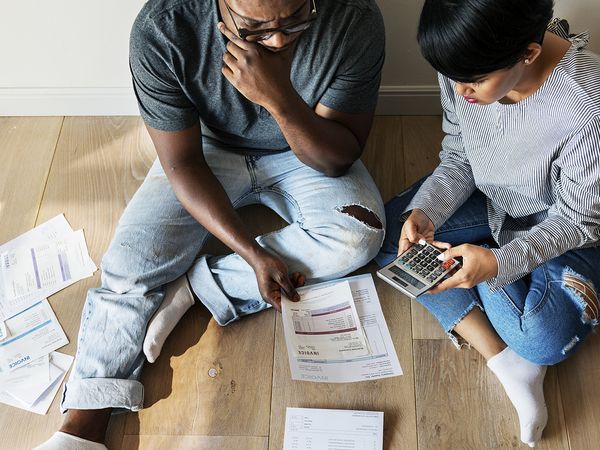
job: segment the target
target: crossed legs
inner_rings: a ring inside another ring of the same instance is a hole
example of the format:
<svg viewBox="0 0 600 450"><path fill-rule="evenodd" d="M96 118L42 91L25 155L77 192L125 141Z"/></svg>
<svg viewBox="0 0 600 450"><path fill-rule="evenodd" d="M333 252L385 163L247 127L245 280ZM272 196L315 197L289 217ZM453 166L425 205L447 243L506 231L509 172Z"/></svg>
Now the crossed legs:
<svg viewBox="0 0 600 450"><path fill-rule="evenodd" d="M64 392L61 408L66 414L61 432L93 442L102 442L111 412L115 408L136 411L143 407L143 388L138 380L144 362L143 343L148 323L164 300L164 286L186 273L194 293L208 308L221 326L269 307L260 297L252 269L236 254L219 257L198 254L208 234L183 208L175 197L159 165L155 164L145 181L126 209L110 247L102 261L102 287L89 291L82 317L75 367ZM220 161L214 169L235 207L261 202L277 212L291 224L281 230L257 238L259 243L282 256L292 271L302 271L312 282L341 276L365 264L375 255L383 239L385 225L383 206L375 185L359 161L346 176L334 179L325 177L300 163L290 152L262 157L250 157L205 146L205 155L208 162Z"/></svg>
<svg viewBox="0 0 600 450"><path fill-rule="evenodd" d="M593 248L568 252L537 269L527 277L492 293L485 282L472 289L454 289L434 295L422 295L418 299L438 320L452 341L459 345L459 339L466 341L486 358L489 367L499 379L519 416L522 441L533 446L540 439L547 420L547 412L543 394L543 381L547 365L555 364L567 358L580 344L598 321L598 302L596 286L600 286L600 277L594 267L594 261L600 260L600 248ZM491 242L491 233L487 221L485 197L477 191L449 220L436 231L435 239L453 244ZM401 194L386 205L386 213L389 220L386 239L376 261L382 266L394 259L398 248L397 244L402 224L397 220L419 187L418 183L407 191Z"/></svg>

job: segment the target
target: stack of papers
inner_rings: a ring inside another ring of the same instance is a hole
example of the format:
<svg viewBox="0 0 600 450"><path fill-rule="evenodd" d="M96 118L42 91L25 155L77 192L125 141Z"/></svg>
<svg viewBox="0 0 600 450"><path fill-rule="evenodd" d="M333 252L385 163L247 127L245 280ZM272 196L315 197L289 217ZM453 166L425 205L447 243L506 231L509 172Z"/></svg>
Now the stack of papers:
<svg viewBox="0 0 600 450"><path fill-rule="evenodd" d="M30 364L53 351L67 344L68 340L48 302L44 299L5 321L5 325L8 336L0 342L0 376Z"/></svg>
<svg viewBox="0 0 600 450"><path fill-rule="evenodd" d="M284 297L282 301L282 317L292 379L319 382L352 382L385 378L402 375L402 370L383 315L371 274L367 274L318 284L297 289L301 298L299 302L292 302Z"/></svg>
<svg viewBox="0 0 600 450"><path fill-rule="evenodd" d="M342 281L338 283L315 286L309 289L304 290L300 302L294 303L287 303L286 314L287 324L294 328L290 336L294 353L298 357L306 357L330 360L336 360L359 356L364 356L370 353L358 316L348 281Z"/></svg>
<svg viewBox="0 0 600 450"><path fill-rule="evenodd" d="M288 407L286 413L286 419L284 443L284 450L304 450L308 449L331 450L383 450L383 412L297 408Z"/></svg>
<svg viewBox="0 0 600 450"><path fill-rule="evenodd" d="M73 231L63 215L61 214L0 247L0 319L6 319L24 310L35 303L82 279L93 275L97 268L88 253L83 230Z"/></svg>
<svg viewBox="0 0 600 450"><path fill-rule="evenodd" d="M0 384L2 388L0 392L0 402L12 406L43 415L46 414L62 382L74 359L72 356L56 352L51 353L7 374L0 374Z"/></svg>
<svg viewBox="0 0 600 450"><path fill-rule="evenodd" d="M62 214L0 247L0 402L41 414L45 414L74 358L54 351L69 342L46 297L84 278L91 276L98 269L89 256L82 229L74 232Z"/></svg>

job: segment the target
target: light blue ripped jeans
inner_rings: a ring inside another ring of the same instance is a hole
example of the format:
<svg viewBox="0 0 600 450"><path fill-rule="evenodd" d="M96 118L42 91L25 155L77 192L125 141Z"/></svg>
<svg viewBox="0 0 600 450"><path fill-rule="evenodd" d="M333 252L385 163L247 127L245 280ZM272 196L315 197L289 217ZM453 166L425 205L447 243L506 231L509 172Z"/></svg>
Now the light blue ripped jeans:
<svg viewBox="0 0 600 450"><path fill-rule="evenodd" d="M269 307L260 297L254 272L239 255L215 256L199 254L209 234L179 203L158 161L156 161L120 219L114 238L102 261L102 287L89 290L82 314L75 365L63 394L61 410L79 409L123 408L135 411L143 407L143 386L138 380L145 359L142 348L148 322L162 301L164 285L187 273L192 289L220 325L227 325L243 316L261 311ZM213 141L204 140L204 157L236 208L251 204L264 204L276 212L290 224L280 230L258 237L259 244L281 256L288 265L290 273L300 270L311 283L340 277L364 265L374 257L383 242L385 226L383 201L371 177L362 163L358 160L343 177L329 178L303 164L291 151L261 156L254 156L217 147ZM383 228L372 227L343 211L348 206L359 206L376 215Z"/></svg>
<svg viewBox="0 0 600 450"><path fill-rule="evenodd" d="M600 284L600 247L569 251L543 264L527 276L494 292L490 291L487 283L482 283L471 289L451 289L438 294L423 294L417 298L437 319L452 341L459 344L452 330L475 306L481 308L487 316L495 330L507 345L524 358L541 365L557 364L575 351L598 322L597 307L590 310L591 314L586 314L587 298L567 283L569 277L577 283L585 283L597 297ZM487 214L486 197L477 190L435 233L436 240L453 244L493 242ZM399 237L403 223L399 219L422 183L418 183L386 204L388 224L386 239L376 261L381 266L388 264L397 256Z"/></svg>

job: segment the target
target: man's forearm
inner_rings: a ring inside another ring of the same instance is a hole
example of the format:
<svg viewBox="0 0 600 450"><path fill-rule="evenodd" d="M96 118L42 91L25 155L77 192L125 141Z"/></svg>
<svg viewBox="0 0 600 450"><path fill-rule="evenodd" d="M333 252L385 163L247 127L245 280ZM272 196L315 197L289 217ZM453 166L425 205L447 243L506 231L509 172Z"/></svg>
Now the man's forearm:
<svg viewBox="0 0 600 450"><path fill-rule="evenodd" d="M301 97L295 92L290 97L268 108L269 111L277 122L291 149L303 163L329 176L341 176L359 158L362 152L362 147L357 137L345 126L333 120L321 117L305 103Z"/></svg>

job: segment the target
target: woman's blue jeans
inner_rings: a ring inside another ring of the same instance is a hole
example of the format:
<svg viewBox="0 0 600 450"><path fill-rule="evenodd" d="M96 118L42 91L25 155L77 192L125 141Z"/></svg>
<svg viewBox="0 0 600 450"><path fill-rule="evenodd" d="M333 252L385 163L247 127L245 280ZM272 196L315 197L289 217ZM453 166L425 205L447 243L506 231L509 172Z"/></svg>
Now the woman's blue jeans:
<svg viewBox="0 0 600 450"><path fill-rule="evenodd" d="M423 294L417 298L437 319L454 343L459 343L451 330L475 307L479 307L487 316L493 327L506 344L521 356L536 364L551 365L562 361L575 351L598 322L597 318L586 313L587 299L564 281L564 276L569 275L591 287L597 296L597 288L600 284L600 247L595 247L570 251L541 265L526 277L493 292L489 288L486 282L469 289L451 289L438 294ZM486 197L477 190L436 232L434 239L454 245L465 243L494 245L488 222ZM399 218L420 186L419 182L386 204L387 232L383 246L376 259L380 266L386 265L397 256L399 238L403 223Z"/></svg>

